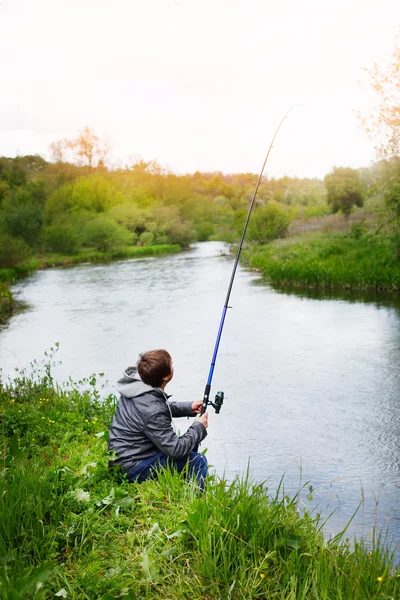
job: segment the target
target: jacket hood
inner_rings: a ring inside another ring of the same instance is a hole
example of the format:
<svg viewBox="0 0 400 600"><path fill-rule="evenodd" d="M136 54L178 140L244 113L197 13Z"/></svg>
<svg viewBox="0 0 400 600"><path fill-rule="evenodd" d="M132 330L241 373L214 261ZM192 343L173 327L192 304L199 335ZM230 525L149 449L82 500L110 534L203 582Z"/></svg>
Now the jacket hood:
<svg viewBox="0 0 400 600"><path fill-rule="evenodd" d="M127 398L134 398L143 394L149 392L156 390L160 391L166 399L167 397L164 391L160 388L154 388L151 386L144 383L141 379L137 370L136 366L129 366L125 371L123 377L118 380L116 386L117 391L122 395Z"/></svg>

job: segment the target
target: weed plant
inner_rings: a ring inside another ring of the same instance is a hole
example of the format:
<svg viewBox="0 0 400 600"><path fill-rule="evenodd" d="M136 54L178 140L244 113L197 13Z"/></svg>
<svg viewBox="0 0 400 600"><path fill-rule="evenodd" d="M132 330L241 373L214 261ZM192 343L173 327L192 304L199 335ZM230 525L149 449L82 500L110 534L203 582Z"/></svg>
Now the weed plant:
<svg viewBox="0 0 400 600"><path fill-rule="evenodd" d="M358 290L400 291L400 264L394 253L391 241L385 237L369 236L354 229L354 234L348 235L338 234L334 235L320 234L305 235L300 237L277 241L265 247L254 247L246 252L245 257L251 266L260 269L266 278L273 283L292 286L301 286L313 288L342 288Z"/></svg>
<svg viewBox="0 0 400 600"><path fill-rule="evenodd" d="M56 347L47 354L43 363L34 362L32 372L18 371L14 380L0 380L0 499L0 598L12 600L67 598L77 600L147 599L158 598L167 600L194 599L355 600L400 598L400 573L393 565L393 556L377 540L371 550L360 542L353 545L341 535L328 541L324 541L321 523L307 512L299 512L296 498L289 498L280 490L272 497L264 483L253 483L248 475L230 482L215 476L210 477L204 494L178 474L163 470L157 480L131 485L118 473L109 470L106 444L108 427L116 404L113 395L102 401L97 387L102 375L57 386L50 373Z"/></svg>

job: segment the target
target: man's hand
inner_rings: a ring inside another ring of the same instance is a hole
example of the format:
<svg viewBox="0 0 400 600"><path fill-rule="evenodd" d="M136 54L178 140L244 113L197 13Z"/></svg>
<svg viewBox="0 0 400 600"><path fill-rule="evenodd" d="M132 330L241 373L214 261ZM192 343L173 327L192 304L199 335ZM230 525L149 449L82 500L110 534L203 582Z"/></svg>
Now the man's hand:
<svg viewBox="0 0 400 600"><path fill-rule="evenodd" d="M192 412L196 414L199 414L201 411L201 409L203 401L201 400L197 400L192 403Z"/></svg>
<svg viewBox="0 0 400 600"><path fill-rule="evenodd" d="M195 420L198 421L203 424L203 425L206 429L208 426L208 414L206 411L203 415L199 416L196 417Z"/></svg>

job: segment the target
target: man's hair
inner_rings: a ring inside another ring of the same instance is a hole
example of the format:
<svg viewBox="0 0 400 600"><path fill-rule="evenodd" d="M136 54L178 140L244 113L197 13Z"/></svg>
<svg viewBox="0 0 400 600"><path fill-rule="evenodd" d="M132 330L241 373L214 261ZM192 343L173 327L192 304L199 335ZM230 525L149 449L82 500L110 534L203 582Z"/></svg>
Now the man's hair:
<svg viewBox="0 0 400 600"><path fill-rule="evenodd" d="M137 369L141 378L144 383L153 387L160 387L163 382L163 378L168 377L171 373L172 358L166 350L160 349L144 352L137 363Z"/></svg>

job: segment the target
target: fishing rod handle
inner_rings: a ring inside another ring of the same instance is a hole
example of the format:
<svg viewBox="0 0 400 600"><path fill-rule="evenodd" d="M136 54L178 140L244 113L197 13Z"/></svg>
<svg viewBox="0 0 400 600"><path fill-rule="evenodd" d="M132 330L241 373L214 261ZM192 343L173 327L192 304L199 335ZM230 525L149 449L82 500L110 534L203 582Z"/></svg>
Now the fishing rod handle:
<svg viewBox="0 0 400 600"><path fill-rule="evenodd" d="M207 383L206 387L205 388L201 410L200 415L202 415L206 412L208 404L209 404L209 396L211 388L211 385Z"/></svg>

